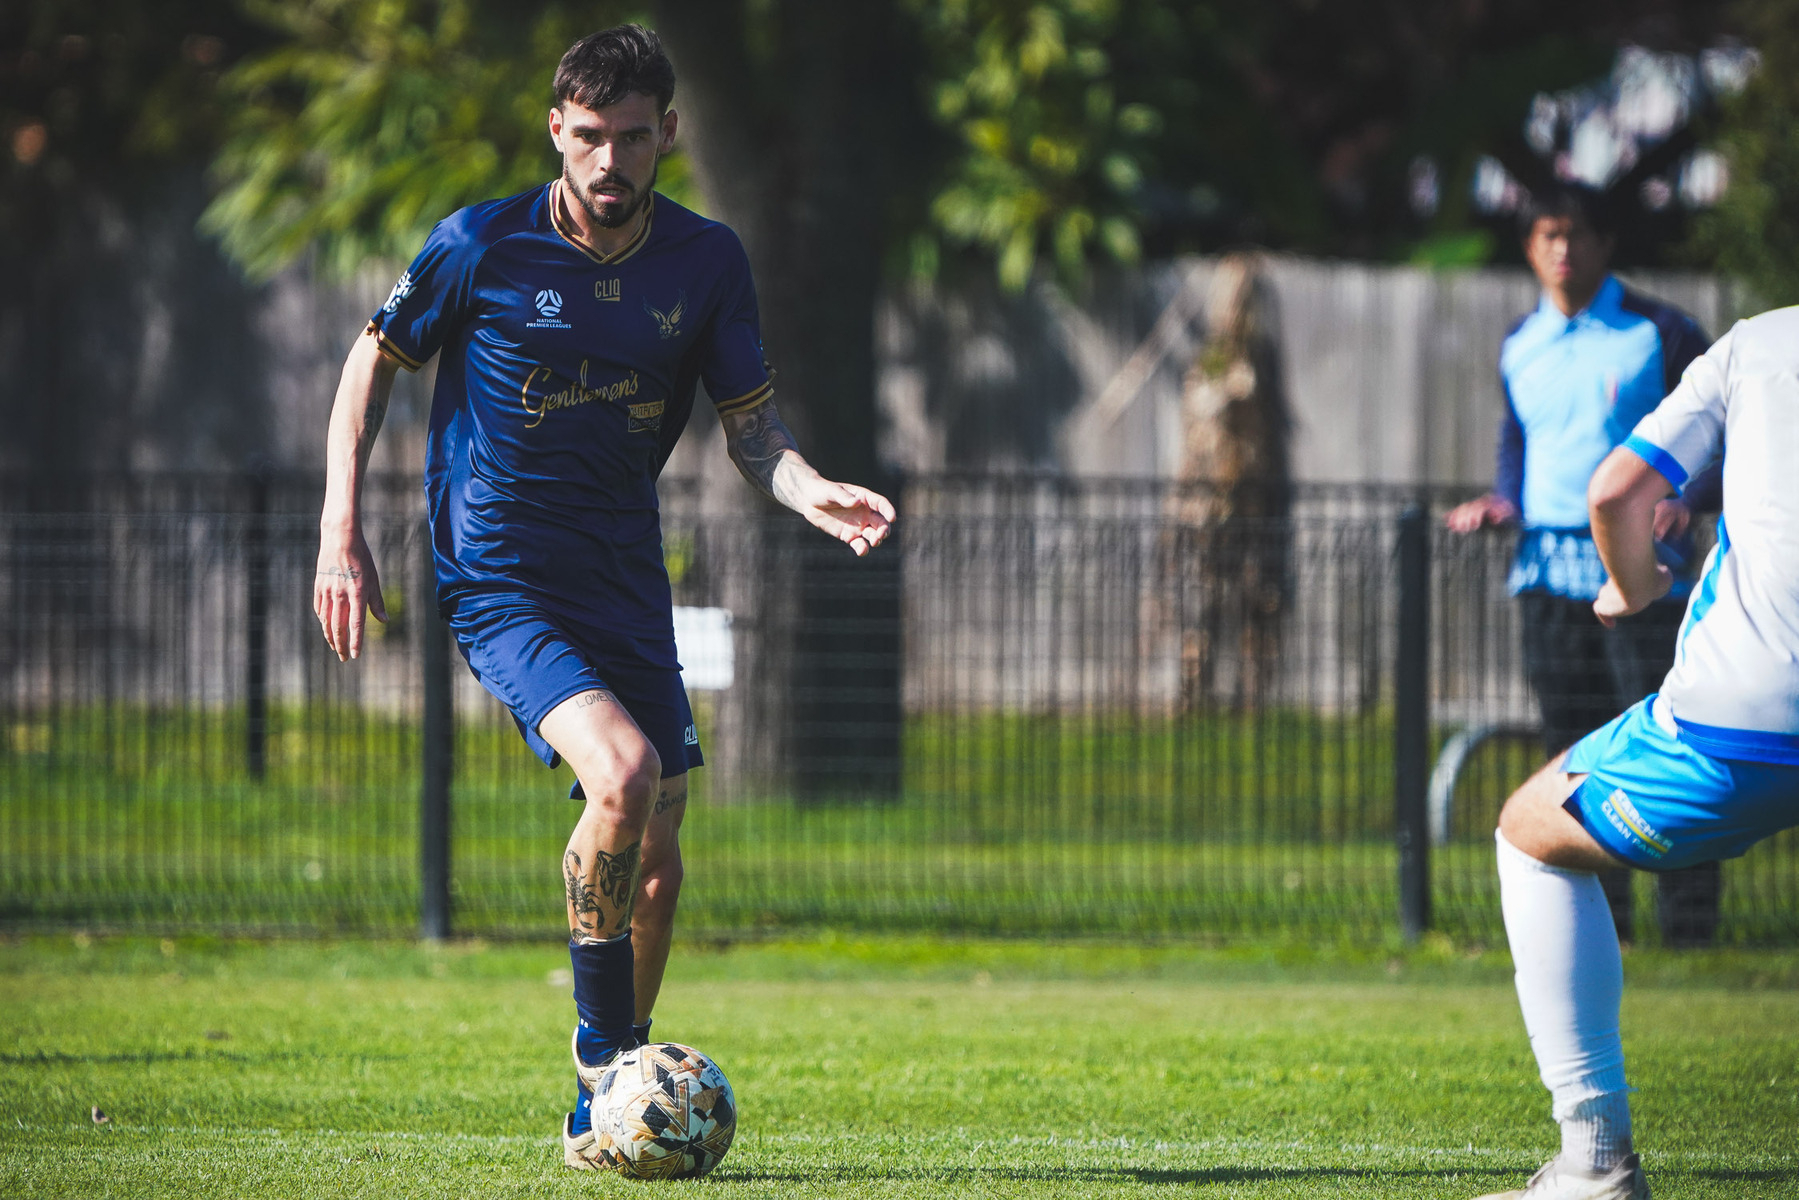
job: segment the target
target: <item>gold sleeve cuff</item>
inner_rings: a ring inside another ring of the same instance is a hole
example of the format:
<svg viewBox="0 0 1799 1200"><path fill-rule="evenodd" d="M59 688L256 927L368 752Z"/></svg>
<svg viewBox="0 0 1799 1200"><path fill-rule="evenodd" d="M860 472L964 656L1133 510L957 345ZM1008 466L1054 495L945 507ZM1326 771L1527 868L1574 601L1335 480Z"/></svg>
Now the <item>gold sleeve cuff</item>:
<svg viewBox="0 0 1799 1200"><path fill-rule="evenodd" d="M739 397L717 402L714 407L720 417L731 416L747 412L771 400L773 392L773 382L769 379L753 390Z"/></svg>
<svg viewBox="0 0 1799 1200"><path fill-rule="evenodd" d="M365 334L372 334L377 340L378 349L408 371L415 373L424 365L399 349L371 319L365 330Z"/></svg>

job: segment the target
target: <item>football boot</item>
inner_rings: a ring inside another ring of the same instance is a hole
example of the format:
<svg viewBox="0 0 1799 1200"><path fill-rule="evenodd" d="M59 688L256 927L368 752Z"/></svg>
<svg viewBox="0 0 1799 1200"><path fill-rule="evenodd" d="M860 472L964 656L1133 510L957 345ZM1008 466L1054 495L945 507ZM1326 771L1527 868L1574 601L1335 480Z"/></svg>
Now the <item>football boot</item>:
<svg viewBox="0 0 1799 1200"><path fill-rule="evenodd" d="M592 1128L579 1134L572 1133L573 1113L567 1113L560 1127L565 1163L568 1167L579 1170L615 1170L617 1166L616 1158L611 1154L609 1139L604 1139Z"/></svg>
<svg viewBox="0 0 1799 1200"><path fill-rule="evenodd" d="M1650 1191L1637 1154L1632 1153L1608 1171L1596 1174L1563 1162L1559 1156L1552 1159L1536 1172L1523 1189L1489 1194L1475 1200L1650 1200Z"/></svg>

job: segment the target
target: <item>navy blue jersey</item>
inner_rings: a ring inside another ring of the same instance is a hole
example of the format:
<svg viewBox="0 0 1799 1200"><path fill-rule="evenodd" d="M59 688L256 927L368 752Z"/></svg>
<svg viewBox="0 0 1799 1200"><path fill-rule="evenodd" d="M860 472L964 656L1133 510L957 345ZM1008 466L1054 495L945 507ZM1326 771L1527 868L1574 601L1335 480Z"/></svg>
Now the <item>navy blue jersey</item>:
<svg viewBox="0 0 1799 1200"><path fill-rule="evenodd" d="M691 411L696 385L702 382L720 413L748 411L772 394L747 256L733 232L658 195L633 241L608 256L584 241L565 212L559 181L516 196L465 208L439 223L370 325L384 351L412 371L441 351L431 416L425 473L440 607L446 612L501 596L522 596L587 627L672 644L671 596L662 556L656 478Z"/></svg>

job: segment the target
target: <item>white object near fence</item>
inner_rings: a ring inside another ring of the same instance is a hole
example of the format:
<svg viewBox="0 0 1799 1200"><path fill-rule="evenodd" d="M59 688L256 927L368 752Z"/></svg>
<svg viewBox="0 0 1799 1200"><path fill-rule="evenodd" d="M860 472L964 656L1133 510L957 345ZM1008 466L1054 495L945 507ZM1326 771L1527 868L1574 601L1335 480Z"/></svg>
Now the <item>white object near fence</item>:
<svg viewBox="0 0 1799 1200"><path fill-rule="evenodd" d="M691 690L725 690L731 687L734 677L734 652L731 628L732 618L730 611L721 608L676 606L673 610L674 633L685 686Z"/></svg>

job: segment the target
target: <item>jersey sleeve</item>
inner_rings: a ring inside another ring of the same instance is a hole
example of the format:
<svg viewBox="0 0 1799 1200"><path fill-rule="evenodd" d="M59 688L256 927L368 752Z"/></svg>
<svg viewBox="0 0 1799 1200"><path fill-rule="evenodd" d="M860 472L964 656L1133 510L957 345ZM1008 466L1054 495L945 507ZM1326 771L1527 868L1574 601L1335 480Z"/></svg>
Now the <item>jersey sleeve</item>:
<svg viewBox="0 0 1799 1200"><path fill-rule="evenodd" d="M1731 348L1736 332L1735 328L1703 354L1691 362L1676 389L1639 423L1624 445L1663 475L1677 490L1722 455L1730 379L1729 372Z"/></svg>
<svg viewBox="0 0 1799 1200"><path fill-rule="evenodd" d="M469 235L461 212L437 224L412 264L402 273L386 301L371 319L367 329L375 335L382 350L409 371L418 371L442 346L467 315L474 295L473 278L483 247Z"/></svg>
<svg viewBox="0 0 1799 1200"><path fill-rule="evenodd" d="M773 393L772 374L764 359L756 295L747 256L735 235L725 231L721 249L726 261L723 292L699 360L699 376L720 417L749 411L768 400Z"/></svg>
<svg viewBox="0 0 1799 1200"><path fill-rule="evenodd" d="M1502 377L1501 384L1505 404L1498 437L1493 493L1507 500L1518 512L1522 513L1525 439L1522 425L1517 416L1508 384Z"/></svg>

